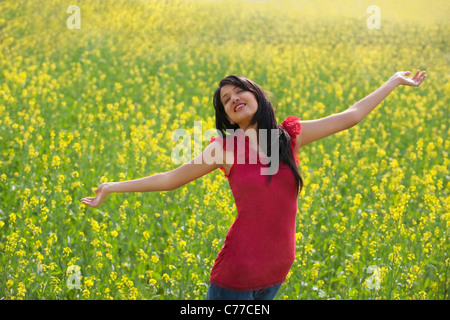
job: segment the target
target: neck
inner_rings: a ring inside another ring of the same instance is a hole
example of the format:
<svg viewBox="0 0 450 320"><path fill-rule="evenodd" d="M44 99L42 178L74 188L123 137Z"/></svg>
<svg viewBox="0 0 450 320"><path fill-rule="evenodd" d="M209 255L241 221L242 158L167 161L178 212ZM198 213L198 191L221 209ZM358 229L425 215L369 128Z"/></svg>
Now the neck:
<svg viewBox="0 0 450 320"><path fill-rule="evenodd" d="M248 126L242 129L247 136L248 136L250 140L257 141L258 130L257 129L257 124L256 124L252 126Z"/></svg>

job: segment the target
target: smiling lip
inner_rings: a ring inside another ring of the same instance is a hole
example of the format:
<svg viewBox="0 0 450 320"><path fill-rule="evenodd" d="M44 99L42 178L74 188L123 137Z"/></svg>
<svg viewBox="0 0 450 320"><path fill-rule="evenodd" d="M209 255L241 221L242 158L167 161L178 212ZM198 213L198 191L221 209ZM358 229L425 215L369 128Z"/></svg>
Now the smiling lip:
<svg viewBox="0 0 450 320"><path fill-rule="evenodd" d="M241 110L244 106L245 108L246 104L244 103L238 103L240 104L236 105L234 111L237 112L241 109L239 109L238 111L237 108L241 106L242 106Z"/></svg>

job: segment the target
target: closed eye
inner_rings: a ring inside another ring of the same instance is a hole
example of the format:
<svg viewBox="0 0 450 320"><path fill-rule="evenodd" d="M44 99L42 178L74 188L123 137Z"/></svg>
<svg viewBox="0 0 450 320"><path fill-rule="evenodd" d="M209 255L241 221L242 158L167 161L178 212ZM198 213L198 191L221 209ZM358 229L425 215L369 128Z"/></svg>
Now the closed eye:
<svg viewBox="0 0 450 320"><path fill-rule="evenodd" d="M224 104L226 104L230 101L230 97L227 97L224 102ZM239 90L237 92L238 94L244 92L245 90L241 88L239 88Z"/></svg>

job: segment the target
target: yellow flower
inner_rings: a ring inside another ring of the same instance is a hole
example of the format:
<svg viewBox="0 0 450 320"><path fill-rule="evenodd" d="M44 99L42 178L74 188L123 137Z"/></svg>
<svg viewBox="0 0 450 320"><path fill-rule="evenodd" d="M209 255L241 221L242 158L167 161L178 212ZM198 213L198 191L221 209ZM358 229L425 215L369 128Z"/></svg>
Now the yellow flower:
<svg viewBox="0 0 450 320"><path fill-rule="evenodd" d="M148 256L143 249L139 249L138 254L139 255L138 259L141 260L145 260L149 257ZM153 260L153 255L152 257L152 262Z"/></svg>
<svg viewBox="0 0 450 320"><path fill-rule="evenodd" d="M151 261L156 264L159 260L159 259L154 253L151 258Z"/></svg>
<svg viewBox="0 0 450 320"><path fill-rule="evenodd" d="M10 223L12 224L15 223L16 219L16 214L14 213L10 213L12 214L9 214Z"/></svg>
<svg viewBox="0 0 450 320"><path fill-rule="evenodd" d="M117 279L117 273L113 271L113 272L110 273L110 278L113 282L114 281Z"/></svg>
<svg viewBox="0 0 450 320"><path fill-rule="evenodd" d="M63 258L67 257L68 255L72 253L72 250L68 247L67 247L63 249Z"/></svg>
<svg viewBox="0 0 450 320"><path fill-rule="evenodd" d="M178 244L180 249L184 249L186 246L186 241L182 240L179 240Z"/></svg>
<svg viewBox="0 0 450 320"><path fill-rule="evenodd" d="M308 244L304 246L305 254L307 254L312 255L313 250L313 246L310 244Z"/></svg>
<svg viewBox="0 0 450 320"><path fill-rule="evenodd" d="M25 295L26 291L25 286L23 282L20 282L18 285L18 289L17 298L20 299L24 299L22 298L26 296Z"/></svg>
<svg viewBox="0 0 450 320"><path fill-rule="evenodd" d="M89 299L90 297L90 291L87 289L85 289L82 294L82 299Z"/></svg>
<svg viewBox="0 0 450 320"><path fill-rule="evenodd" d="M53 168L59 167L61 162L61 158L59 156L55 155L56 156L53 156L52 160L52 164L51 164Z"/></svg>
<svg viewBox="0 0 450 320"><path fill-rule="evenodd" d="M6 282L6 286L9 290L13 285L14 284L13 280L9 280Z"/></svg>
<svg viewBox="0 0 450 320"><path fill-rule="evenodd" d="M57 235L54 233L50 233L49 237L47 241L47 246L50 247L57 241Z"/></svg>
<svg viewBox="0 0 450 320"><path fill-rule="evenodd" d="M85 285L87 289L89 289L93 287L94 283L93 279L89 278L85 278L84 281L84 285Z"/></svg>
<svg viewBox="0 0 450 320"><path fill-rule="evenodd" d="M72 203L72 197L70 195L66 195L64 199L65 203L68 204Z"/></svg>
<svg viewBox="0 0 450 320"><path fill-rule="evenodd" d="M149 279L148 283L153 286L157 287L157 281L156 280L152 278L153 279Z"/></svg>

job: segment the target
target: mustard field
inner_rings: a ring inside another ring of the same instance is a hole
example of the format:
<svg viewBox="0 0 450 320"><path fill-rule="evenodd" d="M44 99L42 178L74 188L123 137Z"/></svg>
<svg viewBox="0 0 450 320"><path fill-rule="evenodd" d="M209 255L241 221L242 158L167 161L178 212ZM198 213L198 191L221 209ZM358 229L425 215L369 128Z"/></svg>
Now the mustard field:
<svg viewBox="0 0 450 320"><path fill-rule="evenodd" d="M231 74L245 75L272 93L278 122L292 115L308 121L341 112L378 88L397 71L427 71L427 80L418 88L399 86L358 125L301 148L299 168L305 183L298 202L295 263L275 299L286 300L323 299L450 299L449 252L450 206L450 39L450 3L446 1L243 1L145 1L141 0L0 1L0 299L206 299L210 270L237 213L233 197L222 170L217 170L178 189L164 192L112 194L98 209L85 206L79 199L90 195L103 182L136 179L177 168L171 152L178 143L171 134L181 128L192 134L192 159L202 151L193 140L196 120L204 131L216 128L212 96L221 78ZM209 145L209 139L203 139L202 149Z"/></svg>

